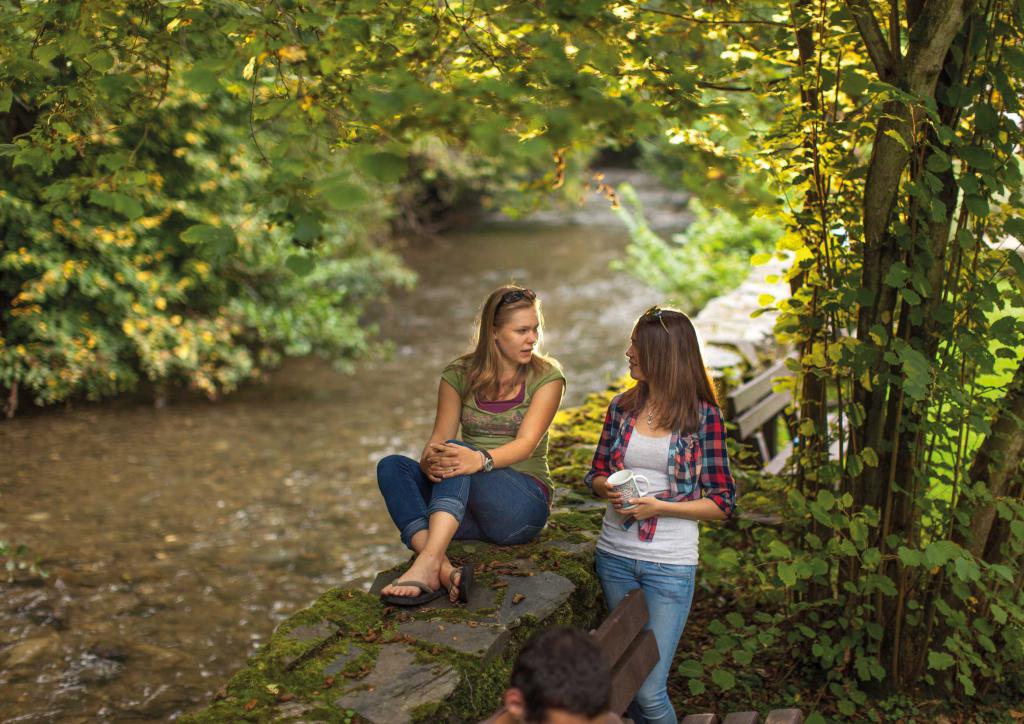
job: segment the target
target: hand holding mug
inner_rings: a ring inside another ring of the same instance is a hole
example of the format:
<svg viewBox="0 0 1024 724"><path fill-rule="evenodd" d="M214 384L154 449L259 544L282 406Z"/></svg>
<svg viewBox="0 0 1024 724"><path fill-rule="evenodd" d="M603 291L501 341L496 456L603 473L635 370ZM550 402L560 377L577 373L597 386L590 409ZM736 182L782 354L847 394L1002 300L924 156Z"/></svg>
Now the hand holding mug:
<svg viewBox="0 0 1024 724"><path fill-rule="evenodd" d="M637 506L638 500L646 496L649 490L650 483L647 478L628 469L623 469L609 476L606 482L607 498L620 513L631 513Z"/></svg>

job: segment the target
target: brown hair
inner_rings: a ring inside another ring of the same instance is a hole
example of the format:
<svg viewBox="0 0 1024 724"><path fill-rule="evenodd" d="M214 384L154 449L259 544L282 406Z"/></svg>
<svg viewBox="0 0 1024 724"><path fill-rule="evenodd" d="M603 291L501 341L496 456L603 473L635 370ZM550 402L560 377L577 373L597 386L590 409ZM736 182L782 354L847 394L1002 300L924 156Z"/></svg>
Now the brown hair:
<svg viewBox="0 0 1024 724"><path fill-rule="evenodd" d="M491 292L484 303L479 317L472 351L459 357L467 369L467 383L465 397L478 396L484 399L495 400L500 392L500 354L494 342L494 331L506 324L515 311L533 307L543 330L543 319L540 301L532 291L510 283ZM534 353L529 363L522 365L519 371L524 381L532 375L542 374L558 363L539 352L542 338L539 334ZM503 298L510 293L516 299L502 303Z"/></svg>
<svg viewBox="0 0 1024 724"><path fill-rule="evenodd" d="M648 403L652 386L659 395L651 401L654 415L659 427L686 433L697 431L702 420L701 401L718 407L715 389L702 358L696 331L690 319L679 310L652 307L639 318L632 333L632 340L640 369L646 379L638 382L622 395L620 403L625 411L636 414Z"/></svg>

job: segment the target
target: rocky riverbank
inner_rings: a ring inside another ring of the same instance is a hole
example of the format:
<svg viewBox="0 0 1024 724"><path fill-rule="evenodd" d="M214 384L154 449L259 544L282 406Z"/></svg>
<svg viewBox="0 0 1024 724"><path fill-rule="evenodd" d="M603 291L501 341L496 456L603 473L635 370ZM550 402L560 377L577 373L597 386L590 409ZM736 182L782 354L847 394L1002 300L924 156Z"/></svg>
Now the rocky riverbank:
<svg viewBox="0 0 1024 724"><path fill-rule="evenodd" d="M592 562L593 546L604 506L578 492L599 434L605 408L613 390L590 396L584 405L559 413L551 433L551 457L556 488L555 509L543 534L531 544L501 548L477 542L455 542L449 552L455 562L474 561L476 575L470 600L465 607L454 607L444 599L410 611L382 605L376 593L404 569L404 563L380 574L369 592L333 589L283 623L259 653L218 692L215 702L187 719L194 722L253 721L403 722L420 721L469 721L485 718L498 704L519 647L538 629L558 622L592 629L605 613Z"/></svg>

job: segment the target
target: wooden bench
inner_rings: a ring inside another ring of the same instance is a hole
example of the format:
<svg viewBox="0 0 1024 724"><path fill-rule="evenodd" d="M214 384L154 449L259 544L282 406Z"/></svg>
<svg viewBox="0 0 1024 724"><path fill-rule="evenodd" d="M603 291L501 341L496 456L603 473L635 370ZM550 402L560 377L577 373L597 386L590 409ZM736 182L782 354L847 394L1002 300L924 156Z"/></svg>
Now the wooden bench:
<svg viewBox="0 0 1024 724"><path fill-rule="evenodd" d="M622 600L596 630L591 633L611 667L611 678L610 711L617 714L623 713L659 660L659 653L653 632L644 629L649 617L642 589L636 589L625 596Z"/></svg>
<svg viewBox="0 0 1024 724"><path fill-rule="evenodd" d="M802 710L792 708L771 711L762 721L756 711L730 713L721 720L716 714L712 713L689 715L682 720L681 724L803 724L804 718Z"/></svg>
<svg viewBox="0 0 1024 724"><path fill-rule="evenodd" d="M775 475L782 471L793 450L792 443L778 450L777 419L780 415L785 416L785 409L794 401L791 391L774 392L772 388L773 379L784 377L791 377L795 374L786 367L786 360L781 360L728 394L728 415L735 425L734 438L740 441L755 440L760 455L763 471ZM793 429L791 421L786 418L789 429Z"/></svg>
<svg viewBox="0 0 1024 724"><path fill-rule="evenodd" d="M783 471L794 450L792 434L795 428L794 422L784 410L793 402L791 391L773 392L772 381L778 378L795 376L786 366L786 360L781 360L731 392L727 395L729 416L735 426L732 436L742 442L753 438L756 443L764 472L773 475L778 475ZM779 415L783 417L791 434L791 441L779 449L777 442L777 419ZM829 446L829 455L832 460L839 460L840 443L838 434ZM837 412L833 411L828 414L829 429L835 428L838 420Z"/></svg>
<svg viewBox="0 0 1024 724"><path fill-rule="evenodd" d="M638 589L628 593L596 630L589 632L610 665L611 672L610 711L622 715L647 677L659 660L659 653L653 632L644 629L649 617L643 591ZM506 710L500 709L488 721L496 718Z"/></svg>

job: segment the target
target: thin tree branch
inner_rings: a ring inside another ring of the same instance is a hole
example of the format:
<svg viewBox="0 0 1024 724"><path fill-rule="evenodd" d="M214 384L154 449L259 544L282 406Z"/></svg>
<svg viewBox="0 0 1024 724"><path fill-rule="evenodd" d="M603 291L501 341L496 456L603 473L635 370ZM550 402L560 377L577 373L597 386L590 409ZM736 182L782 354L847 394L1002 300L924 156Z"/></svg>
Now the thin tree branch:
<svg viewBox="0 0 1024 724"><path fill-rule="evenodd" d="M891 82L896 78L899 71L899 65L892 53L869 3L868 0L846 0L852 13L859 32L864 41L870 58L881 79L887 82Z"/></svg>
<svg viewBox="0 0 1024 724"><path fill-rule="evenodd" d="M890 49L893 57L898 61L902 59L901 48L901 42L899 0L890 0L889 31L889 37Z"/></svg>

